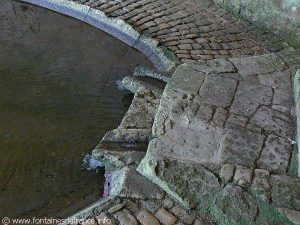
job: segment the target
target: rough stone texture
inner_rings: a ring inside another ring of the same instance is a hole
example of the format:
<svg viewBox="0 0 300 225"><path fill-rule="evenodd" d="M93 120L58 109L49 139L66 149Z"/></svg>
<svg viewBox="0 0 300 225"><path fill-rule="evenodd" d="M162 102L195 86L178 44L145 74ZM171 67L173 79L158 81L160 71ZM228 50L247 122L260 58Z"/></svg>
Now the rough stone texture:
<svg viewBox="0 0 300 225"><path fill-rule="evenodd" d="M114 214L115 219L119 221L120 225L138 225L138 223L135 217L131 215L131 213L126 209L122 209L124 210L119 211Z"/></svg>
<svg viewBox="0 0 300 225"><path fill-rule="evenodd" d="M233 177L235 169L235 166L233 165L228 164L224 164L221 169L220 174L219 174L222 180L226 183L230 181Z"/></svg>
<svg viewBox="0 0 300 225"><path fill-rule="evenodd" d="M259 156L263 145L264 140L264 136L250 131L242 128L240 129L227 131L227 132L221 146L221 155L220 157L223 164L227 163L232 164L236 164L245 166L253 168L256 166L255 163Z"/></svg>
<svg viewBox="0 0 300 225"><path fill-rule="evenodd" d="M272 109L262 106L257 111L252 118L251 118L249 123L261 128L270 133L293 140L294 136L294 124L292 118L282 113Z"/></svg>
<svg viewBox="0 0 300 225"><path fill-rule="evenodd" d="M226 78L218 76L207 76L204 82L199 91L199 96L197 100L203 104L204 104L221 107L225 108L229 106L231 104L237 84L237 81L233 79Z"/></svg>
<svg viewBox="0 0 300 225"><path fill-rule="evenodd" d="M270 181L269 177L270 175L269 171L261 169L257 169L255 170L254 171L254 176L252 182L250 191L251 190L254 194L254 195L258 196L263 200L269 202L271 197L270 194L271 188Z"/></svg>
<svg viewBox="0 0 300 225"><path fill-rule="evenodd" d="M219 218L223 215L227 215L229 219L232 223L230 224L254 224L255 218L257 214L258 210L257 204L249 193L245 192L241 187L228 184L222 191L216 200L214 211L214 213L217 213Z"/></svg>
<svg viewBox="0 0 300 225"><path fill-rule="evenodd" d="M284 215L292 222L296 225L300 225L300 212L292 209L286 208L278 208L278 211Z"/></svg>
<svg viewBox="0 0 300 225"><path fill-rule="evenodd" d="M133 77L127 76L129 77L125 77L122 81L123 86L130 91L134 93L136 93L140 90L144 89L149 90L157 97L161 97L162 94L165 86L165 82L159 80L154 78L149 77L135 76L131 76Z"/></svg>
<svg viewBox="0 0 300 225"><path fill-rule="evenodd" d="M243 127L245 127L248 121L248 118L240 115L234 114L233 113L231 114L230 115L227 121L228 123L237 125Z"/></svg>
<svg viewBox="0 0 300 225"><path fill-rule="evenodd" d="M138 213L137 218L140 222L143 225L160 225L159 221L148 211L146 210L142 210L142 211Z"/></svg>
<svg viewBox="0 0 300 225"><path fill-rule="evenodd" d="M203 82L205 77L202 73L199 77L199 71L195 68L192 66L185 64L181 64L183 65L178 66L174 74L173 73L173 77L168 84L168 86L171 86L173 90L178 91L185 94L196 94ZM189 81L193 80L193 82Z"/></svg>
<svg viewBox="0 0 300 225"><path fill-rule="evenodd" d="M253 175L253 171L252 170L245 167L240 166L236 166L236 168L235 173L233 179L234 183L235 183L240 186L244 187L248 187L251 183Z"/></svg>
<svg viewBox="0 0 300 225"><path fill-rule="evenodd" d="M258 84L255 82L241 82L238 88L236 93L235 98L231 107L231 112L234 113L247 117L251 116L257 109L260 105L270 105L272 102L272 97L273 95L272 88L270 87Z"/></svg>
<svg viewBox="0 0 300 225"><path fill-rule="evenodd" d="M291 71L289 70L284 70L286 71L273 72L275 73L262 74L258 76L259 81L262 85L269 86L274 88L291 89L292 85L291 84Z"/></svg>
<svg viewBox="0 0 300 225"><path fill-rule="evenodd" d="M162 224L169 225L174 225L177 220L177 218L171 213L166 210L167 209L162 208L157 211L156 216Z"/></svg>
<svg viewBox="0 0 300 225"><path fill-rule="evenodd" d="M300 46L299 35L300 31L299 26L300 25L299 18L299 13L300 9L298 1L281 0L279 1L252 1L230 0L215 0L218 2L225 5L232 11L237 14L257 24L265 29L267 28L274 32L283 38L288 40L296 46Z"/></svg>
<svg viewBox="0 0 300 225"><path fill-rule="evenodd" d="M174 161L170 161L159 159L152 158L150 153L148 152L146 156L138 167L138 171L162 188L171 196L186 207L191 208L196 207L198 202L208 202L212 200L220 188L219 182L217 178L214 174L202 167L198 166L189 165L181 163ZM205 205L197 207L204 207L202 209L203 211L207 210Z"/></svg>
<svg viewBox="0 0 300 225"><path fill-rule="evenodd" d="M271 175L272 195L272 199L276 206L279 207L284 207L300 211L300 179L298 178L294 178L284 175L273 175L272 177Z"/></svg>
<svg viewBox="0 0 300 225"><path fill-rule="evenodd" d="M292 147L291 142L286 139L284 139L274 135L269 135L266 141L265 146L262 151L261 156L258 162L258 167L263 168L276 173L285 173L287 172L287 168L289 164L290 159L293 146Z"/></svg>
<svg viewBox="0 0 300 225"><path fill-rule="evenodd" d="M120 128L127 129L151 129L153 123L157 108L159 104L159 99L155 97L155 95L149 91L145 90L136 93L131 105L129 108L120 125Z"/></svg>
<svg viewBox="0 0 300 225"><path fill-rule="evenodd" d="M128 168L124 167L126 168L112 172L112 178L110 182L111 184L110 191L110 195L113 196L128 197L133 198L146 199L144 198L151 199L161 199L164 197L164 193L159 189L158 189L156 185L148 181L147 179L136 172L134 167L132 168Z"/></svg>
<svg viewBox="0 0 300 225"><path fill-rule="evenodd" d="M103 138L98 146L93 151L93 157L101 161L105 166L107 170L113 170L116 168L120 168L131 165L137 166L143 157L144 157L151 134L151 129L159 103L159 99L149 90L141 89L135 95L131 105L118 128L112 131L109 131Z"/></svg>
<svg viewBox="0 0 300 225"><path fill-rule="evenodd" d="M187 161L198 163L213 168L218 167L219 162L218 153L218 147L221 143L223 134L221 130L217 127L211 126L204 122L196 120L186 125L191 127L174 126L172 130L168 134L158 139L153 139L149 144L148 148L155 152L158 156L162 157L166 157L179 160L183 159ZM182 134L186 134L183 137Z"/></svg>
<svg viewBox="0 0 300 225"><path fill-rule="evenodd" d="M250 76L278 71L285 69L286 67L284 62L280 57L275 54L265 54L267 55L249 57L245 58L235 58L229 60L235 65L235 66L238 70L240 74L244 77Z"/></svg>

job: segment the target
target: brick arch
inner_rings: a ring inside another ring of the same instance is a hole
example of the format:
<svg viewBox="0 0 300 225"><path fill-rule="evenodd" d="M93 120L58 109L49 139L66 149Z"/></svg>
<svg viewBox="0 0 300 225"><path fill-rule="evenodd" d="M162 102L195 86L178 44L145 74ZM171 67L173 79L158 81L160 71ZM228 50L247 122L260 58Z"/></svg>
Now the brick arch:
<svg viewBox="0 0 300 225"><path fill-rule="evenodd" d="M73 1L67 0L20 0L23 2L28 3L60 13L71 17L86 23L95 27L113 36L127 44L132 47L138 50L148 57L153 63L156 68L160 71L165 72L172 70L175 66L175 57L169 52L165 49L158 47L158 42L153 39L139 33L131 26L122 20L117 18L110 18L106 16L104 12L86 5L77 3Z"/></svg>

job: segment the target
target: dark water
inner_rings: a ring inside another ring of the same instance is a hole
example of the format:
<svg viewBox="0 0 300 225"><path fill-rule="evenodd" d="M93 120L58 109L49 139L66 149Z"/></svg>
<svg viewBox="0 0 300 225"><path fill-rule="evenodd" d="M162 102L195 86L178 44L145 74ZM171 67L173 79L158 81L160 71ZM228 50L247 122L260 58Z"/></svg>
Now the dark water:
<svg viewBox="0 0 300 225"><path fill-rule="evenodd" d="M128 92L117 89L116 81L132 73L134 67L139 65L150 66L148 60L141 54L108 35L76 20L33 6L9 0L0 0L0 217L7 216L15 217L64 216L69 215L79 208L87 205L101 196L103 181L101 172L88 171L81 168L81 162L84 156L96 146L106 132L117 127L128 107L129 101Z"/></svg>

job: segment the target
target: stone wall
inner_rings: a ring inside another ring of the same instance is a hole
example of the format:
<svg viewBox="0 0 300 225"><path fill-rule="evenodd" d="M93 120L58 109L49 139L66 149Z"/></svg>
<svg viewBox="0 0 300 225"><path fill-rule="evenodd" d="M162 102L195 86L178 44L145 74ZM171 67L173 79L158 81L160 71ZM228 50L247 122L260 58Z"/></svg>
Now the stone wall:
<svg viewBox="0 0 300 225"><path fill-rule="evenodd" d="M231 11L236 14L245 18L257 24L263 28L268 28L281 37L291 43L295 47L300 48L300 0L252 0L248 1L240 0L214 0L224 5Z"/></svg>

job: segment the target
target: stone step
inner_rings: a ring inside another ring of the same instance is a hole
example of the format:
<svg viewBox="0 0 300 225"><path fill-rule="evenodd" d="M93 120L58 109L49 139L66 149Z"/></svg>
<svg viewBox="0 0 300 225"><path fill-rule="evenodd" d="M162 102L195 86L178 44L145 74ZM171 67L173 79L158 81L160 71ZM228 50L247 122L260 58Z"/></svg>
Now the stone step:
<svg viewBox="0 0 300 225"><path fill-rule="evenodd" d="M157 79L149 77L137 76L126 76L122 81L123 86L130 91L134 93L138 93L137 92L142 89L150 90L155 96L159 98L161 97L165 87L166 83Z"/></svg>

